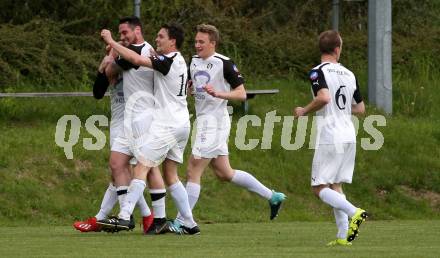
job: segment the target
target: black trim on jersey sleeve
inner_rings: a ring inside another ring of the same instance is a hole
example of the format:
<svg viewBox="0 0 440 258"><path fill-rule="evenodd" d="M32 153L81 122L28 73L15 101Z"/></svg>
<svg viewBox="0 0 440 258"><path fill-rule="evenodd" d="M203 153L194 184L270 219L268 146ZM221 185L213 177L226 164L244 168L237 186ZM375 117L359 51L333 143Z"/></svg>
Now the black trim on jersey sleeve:
<svg viewBox="0 0 440 258"><path fill-rule="evenodd" d="M223 63L223 76L233 89L234 89L243 84L244 84L244 79L243 77L232 60L228 60L222 59Z"/></svg>
<svg viewBox="0 0 440 258"><path fill-rule="evenodd" d="M353 97L357 104L358 104L363 101L363 99L361 95L358 82L356 78L355 77L356 83L356 89L353 94Z"/></svg>
<svg viewBox="0 0 440 258"><path fill-rule="evenodd" d="M93 85L93 94L94 98L98 99L102 99L104 97L105 93L106 92L109 85L109 81L105 73L98 72L97 77Z"/></svg>
<svg viewBox="0 0 440 258"><path fill-rule="evenodd" d="M191 77L191 71L190 71L192 63L192 58L187 68L187 78L188 80L192 80Z"/></svg>
<svg viewBox="0 0 440 258"><path fill-rule="evenodd" d="M162 73L162 74L166 76L170 70L171 67L174 60L173 61L174 57L178 54L176 54L171 57L168 57L164 55L159 55L150 57L152 64L153 69L158 71Z"/></svg>
<svg viewBox="0 0 440 258"><path fill-rule="evenodd" d="M126 60L119 56L117 60L115 61L118 66L120 66L124 71L134 68L132 69L137 69L140 67L135 65L134 65ZM144 44L143 44L139 46L129 45L127 48L134 51L138 54L141 55L143 47L146 45Z"/></svg>
<svg viewBox="0 0 440 258"><path fill-rule="evenodd" d="M328 88L324 75L321 69L322 67L322 66L317 69L314 69L310 71L309 75L309 79L311 83L312 90L315 97L317 96L318 91L324 88Z"/></svg>

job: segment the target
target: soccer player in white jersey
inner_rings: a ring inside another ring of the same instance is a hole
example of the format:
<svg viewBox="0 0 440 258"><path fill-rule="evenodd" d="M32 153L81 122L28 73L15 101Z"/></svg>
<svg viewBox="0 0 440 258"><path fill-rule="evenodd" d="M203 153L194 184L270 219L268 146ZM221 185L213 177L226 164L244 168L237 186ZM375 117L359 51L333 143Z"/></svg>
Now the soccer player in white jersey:
<svg viewBox="0 0 440 258"><path fill-rule="evenodd" d="M137 200L145 188L145 180L151 168L160 165L163 161L163 170L165 182L183 219L182 232L189 234L199 234L200 231L192 216L187 194L183 185L179 180L177 173L177 165L183 162L183 154L188 138L190 129L189 114L187 107L186 96L187 67L184 59L178 50L183 42L184 34L181 27L174 24L162 26L157 35L156 41L157 47L157 53L148 58L137 54L133 51L123 47L112 39L110 31L104 29L100 36L110 45L125 59L133 64L148 67L154 69L154 96L155 102L154 115L149 132L134 148L135 157L139 161L134 170L134 178L130 184L126 205L121 210L117 219L109 219L100 223L105 227L114 227L128 230L129 219Z"/></svg>
<svg viewBox="0 0 440 258"><path fill-rule="evenodd" d="M216 48L220 40L219 33L216 27L206 24L197 25L197 33L195 37L195 47L197 54L192 58L189 69L190 77L195 98L195 104L197 120L196 136L191 155L188 163L186 188L191 208L195 206L200 194L201 177L206 167L210 164L219 180L231 182L250 191L254 192L269 201L271 209L270 220L274 219L278 214L281 204L285 199L285 194L270 190L253 176L247 172L232 168L229 161L228 140L231 124L227 108L227 100L237 100L242 101L246 99L246 93L244 85L244 79L233 62L226 56L216 53ZM182 219L179 213L174 224L178 225Z"/></svg>
<svg viewBox="0 0 440 258"><path fill-rule="evenodd" d="M319 46L321 54L321 64L312 69L309 74L314 99L305 107L295 107L294 112L296 117L303 116L316 111L318 117L316 147L312 165L311 182L313 193L325 203L333 207L335 219L338 230L337 239L328 243L329 246L338 245L350 245L357 235L359 227L367 216L365 210L356 207L347 200L342 190L342 183L351 183L353 174L356 148L356 138L355 129L351 119L351 114L361 114L365 112L365 107L361 96L356 78L352 72L338 63L342 49L342 40L338 32L330 30L321 33L319 37ZM347 221L350 216L351 220Z"/></svg>
<svg viewBox="0 0 440 258"><path fill-rule="evenodd" d="M131 179L131 174L128 162L133 155L131 152L128 141L124 134L124 119L125 101L127 97L139 91L153 91L153 80L152 71L145 70L135 66L120 57L114 63L115 54L109 54L104 59L100 66L98 76L94 86L94 96L97 98L102 98L109 84L109 80L118 76L124 78L123 88L120 82L112 91L111 98L112 116L110 130L110 143L111 149L110 162L110 166L112 173L112 181L105 194L102 202L101 209L97 215L85 221L75 222L74 227L83 232L94 231L98 231L102 228L95 222L107 218L117 199L122 207L127 193L128 185ZM148 179L154 214L154 220L142 194L138 201L138 205L141 209L141 213L143 217L143 233L154 234L166 233L168 224L166 220L165 207L165 198L166 192L163 180L157 167L149 175ZM142 34L142 29L140 21L137 17L125 17L120 20L119 31L122 44L140 54L149 55L150 45L144 41ZM136 110L132 112L135 117L134 121L131 125L138 131L145 130L149 130L142 122L136 121L136 117L143 117L141 111L146 108L145 105L154 105L152 101L140 99L139 105L135 106ZM130 228L134 228L134 222L131 221Z"/></svg>

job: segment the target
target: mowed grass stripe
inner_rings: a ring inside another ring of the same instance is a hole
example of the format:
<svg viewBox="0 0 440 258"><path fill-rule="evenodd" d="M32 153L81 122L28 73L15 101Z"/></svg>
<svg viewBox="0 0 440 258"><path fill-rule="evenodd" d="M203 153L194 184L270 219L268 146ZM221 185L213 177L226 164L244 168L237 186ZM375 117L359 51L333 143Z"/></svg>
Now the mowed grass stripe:
<svg viewBox="0 0 440 258"><path fill-rule="evenodd" d="M97 233L79 233L69 226L49 227L0 227L0 246L2 257L135 257L139 256L148 257L440 257L440 220L427 220L425 221L368 221L362 226L360 235L351 247L325 247L326 243L334 238L336 228L334 224L329 222L256 223L214 224L201 224L202 236L179 236L170 234L159 236L143 236L138 228L132 232L122 232L117 234Z"/></svg>

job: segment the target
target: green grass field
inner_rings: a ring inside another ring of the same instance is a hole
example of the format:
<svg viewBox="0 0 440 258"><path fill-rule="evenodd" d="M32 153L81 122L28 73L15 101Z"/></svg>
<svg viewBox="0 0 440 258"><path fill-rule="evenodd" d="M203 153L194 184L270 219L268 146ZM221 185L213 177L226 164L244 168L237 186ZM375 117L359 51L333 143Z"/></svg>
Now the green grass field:
<svg viewBox="0 0 440 258"><path fill-rule="evenodd" d="M169 234L158 236L143 236L138 227L132 232L122 232L115 234L101 233L81 233L76 231L71 227L64 226L18 227L0 227L0 248L2 257L181 257L388 257L440 257L440 221L436 220L410 221L367 221L362 226L359 238L354 241L352 247L325 247L326 243L334 238L335 232L334 223L326 222L256 223L214 224L201 224L202 234L198 236L181 236Z"/></svg>

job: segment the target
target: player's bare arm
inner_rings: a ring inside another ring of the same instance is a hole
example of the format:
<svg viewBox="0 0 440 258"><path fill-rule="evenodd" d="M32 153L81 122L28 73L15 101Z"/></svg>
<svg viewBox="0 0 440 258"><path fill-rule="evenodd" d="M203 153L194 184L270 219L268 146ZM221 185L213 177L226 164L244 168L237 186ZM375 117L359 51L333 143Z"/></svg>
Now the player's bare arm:
<svg viewBox="0 0 440 258"><path fill-rule="evenodd" d="M105 29L101 31L101 36L107 44L109 44L114 50L118 52L120 56L126 60L134 65L142 66L146 66L147 67L152 68L152 63L150 59L142 56L131 50L123 46L117 42L113 39L110 31Z"/></svg>
<svg viewBox="0 0 440 258"><path fill-rule="evenodd" d="M365 105L363 101L362 102L355 104L352 105L352 110L351 108L352 114L358 115L361 115L365 113Z"/></svg>
<svg viewBox="0 0 440 258"><path fill-rule="evenodd" d="M235 100L242 101L246 100L247 97L245 89L243 84L242 84L228 92L220 91L216 91L212 85L208 84L204 86L205 91L211 96L227 100Z"/></svg>
<svg viewBox="0 0 440 258"><path fill-rule="evenodd" d="M298 107L294 109L294 116L297 117L306 115L312 112L314 112L320 109L330 102L331 98L329 92L327 88L323 88L318 91L317 95L307 106L303 107Z"/></svg>

